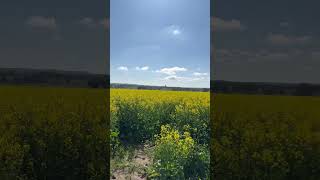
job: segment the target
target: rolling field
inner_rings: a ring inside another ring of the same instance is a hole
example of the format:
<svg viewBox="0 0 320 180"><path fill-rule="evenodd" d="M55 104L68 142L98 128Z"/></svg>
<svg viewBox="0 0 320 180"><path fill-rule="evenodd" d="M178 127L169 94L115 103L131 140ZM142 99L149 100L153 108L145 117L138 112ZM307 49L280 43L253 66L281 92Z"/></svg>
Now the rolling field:
<svg viewBox="0 0 320 180"><path fill-rule="evenodd" d="M109 172L109 156L111 160L111 174L118 179L128 177L140 179L165 179L169 177L176 179L208 179L209 174L214 179L305 179L315 180L320 178L320 111L320 97L229 95L218 94L212 98L214 106L210 108L210 93L143 90L111 89L110 109L112 113L108 112L107 90L99 89L58 88L23 86L0 86L0 179L105 179Z"/></svg>

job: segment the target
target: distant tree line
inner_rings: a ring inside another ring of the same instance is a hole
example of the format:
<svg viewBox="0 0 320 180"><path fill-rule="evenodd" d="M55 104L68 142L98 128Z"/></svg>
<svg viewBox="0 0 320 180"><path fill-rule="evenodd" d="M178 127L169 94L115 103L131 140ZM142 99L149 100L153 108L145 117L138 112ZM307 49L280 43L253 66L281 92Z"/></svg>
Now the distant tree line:
<svg viewBox="0 0 320 180"><path fill-rule="evenodd" d="M251 82L241 82L221 81L211 81L211 91L217 93L231 93L250 94L254 94L277 95L285 95L308 96L319 96L320 94L320 85L303 83L294 84L286 83L273 83Z"/></svg>
<svg viewBox="0 0 320 180"><path fill-rule="evenodd" d="M104 88L124 88L139 89L162 90L185 91L200 91L205 92L209 91L209 88L187 88L177 87L155 86L150 86L131 84L110 84L110 76L101 74L92 74L87 72L73 71L43 70L8 68L0 68L0 84L32 84L54 86L77 87ZM320 96L320 85L302 83L298 84L282 83L245 82L237 82L214 80L216 81L211 81L211 92L218 93L228 93L251 94L280 95L312 96Z"/></svg>
<svg viewBox="0 0 320 180"><path fill-rule="evenodd" d="M132 84L126 84L112 83L111 86L111 88L120 88L133 89L150 90L162 90L179 91L191 91L204 92L208 92L211 90L208 88L193 88L181 87L177 87L159 86L142 85Z"/></svg>
<svg viewBox="0 0 320 180"><path fill-rule="evenodd" d="M45 70L41 70L19 69L0 69L0 84L29 84L46 85L50 86L51 85L57 86L76 87L104 88L109 87L109 76L100 74L92 74L85 72L71 72L67 71Z"/></svg>

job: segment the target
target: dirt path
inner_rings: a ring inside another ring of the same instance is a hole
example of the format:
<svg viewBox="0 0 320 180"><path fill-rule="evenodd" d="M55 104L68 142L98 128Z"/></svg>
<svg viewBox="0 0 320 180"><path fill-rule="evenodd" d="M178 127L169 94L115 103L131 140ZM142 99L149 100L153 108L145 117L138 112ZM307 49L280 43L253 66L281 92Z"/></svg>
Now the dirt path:
<svg viewBox="0 0 320 180"><path fill-rule="evenodd" d="M133 158L125 168L116 170L116 171L112 173L111 179L122 180L145 180L147 179L147 175L146 171L147 169L151 164L151 158L147 155L147 151L151 148L147 145L145 145L140 147L139 147L135 150Z"/></svg>

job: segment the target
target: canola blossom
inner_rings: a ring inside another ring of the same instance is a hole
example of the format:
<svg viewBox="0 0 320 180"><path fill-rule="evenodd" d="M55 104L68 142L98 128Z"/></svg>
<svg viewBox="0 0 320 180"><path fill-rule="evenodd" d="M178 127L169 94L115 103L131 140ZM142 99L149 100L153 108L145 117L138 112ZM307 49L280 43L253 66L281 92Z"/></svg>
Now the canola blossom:
<svg viewBox="0 0 320 180"><path fill-rule="evenodd" d="M149 179L166 179L170 178L181 179L208 179L209 175L209 164L210 160L209 155L210 129L209 125L210 117L210 94L207 92L191 92L173 91L145 90L111 89L110 107L111 111L111 158L115 159L123 157L122 150L124 146L135 146L143 144L147 144L152 147L152 151L150 155L153 162L150 167L145 169Z"/></svg>

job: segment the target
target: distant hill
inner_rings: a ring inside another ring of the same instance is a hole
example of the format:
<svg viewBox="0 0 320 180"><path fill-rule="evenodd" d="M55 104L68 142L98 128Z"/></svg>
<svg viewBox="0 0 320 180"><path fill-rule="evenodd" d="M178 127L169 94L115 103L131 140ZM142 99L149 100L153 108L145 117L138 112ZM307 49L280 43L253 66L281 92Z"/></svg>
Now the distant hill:
<svg viewBox="0 0 320 180"><path fill-rule="evenodd" d="M10 68L0 68L0 84L4 84L27 85L35 85L52 86L75 87L84 87L101 88L105 88L109 87L109 76L101 74L92 74L87 72L77 71L66 71L46 69L40 69L42 70L34 69Z"/></svg>
<svg viewBox="0 0 320 180"><path fill-rule="evenodd" d="M125 84L115 83L109 84L110 80L110 75L96 74L80 71L66 71L47 69L40 69L42 70L34 69L12 68L0 68L0 84L27 85L57 86L68 87L110 88L122 88L139 89L162 90L185 91L197 91L208 92L210 88L190 88L176 87L156 86L152 86L133 84ZM211 92L218 93L256 94L277 95L289 95L312 96L320 96L320 84L315 84L299 83L295 84L287 83L276 83L254 82L236 82L219 80L215 80L210 82Z"/></svg>

